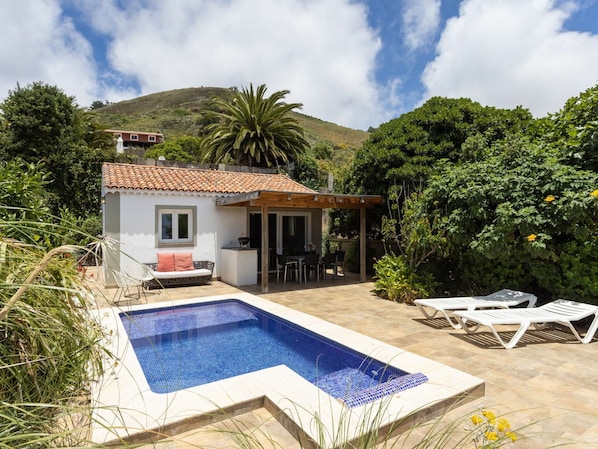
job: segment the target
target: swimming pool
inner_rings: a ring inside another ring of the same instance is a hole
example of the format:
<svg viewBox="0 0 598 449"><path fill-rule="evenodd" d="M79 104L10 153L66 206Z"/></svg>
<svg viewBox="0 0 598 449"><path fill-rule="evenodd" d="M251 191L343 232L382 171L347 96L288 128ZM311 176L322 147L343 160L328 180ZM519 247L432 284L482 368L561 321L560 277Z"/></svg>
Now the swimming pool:
<svg viewBox="0 0 598 449"><path fill-rule="evenodd" d="M421 373L411 374L383 363L281 318L234 299L222 301L121 313L120 316L151 390L156 393L169 393L279 365L285 365L333 397L344 400L350 406L360 405L379 397L419 385L428 379Z"/></svg>
<svg viewBox="0 0 598 449"><path fill-rule="evenodd" d="M264 407L278 418L283 417L284 426L315 441L322 436L313 425L315 417L332 437L339 422L350 422L342 439L348 441L368 427L360 423L371 420L388 431L393 426L407 426L411 423L429 419L456 403L481 397L484 393L484 381L445 365L365 335L247 292L239 292L234 295L234 300L280 320L292 327L297 326L325 342L332 342L387 366L410 374L380 384L383 398L372 403L369 394L362 394L366 402L349 404L346 399L338 400L285 365L278 365L166 393L155 393L150 386L121 316L122 311L131 316L152 311L172 317L170 310L174 308L193 308L197 305L230 301L231 295L195 297L159 303L106 308L94 312L110 336L103 346L115 357L106 363L104 375L91 385L94 409L92 438L94 442L119 445L125 440L133 443L151 441L158 432L178 432L195 429L198 425ZM421 372L429 381L395 394L388 394L386 386ZM167 328L177 320L165 320L161 331L154 332L157 326L153 324L142 334L132 334L133 339L186 331ZM179 357L179 370L186 370L189 357ZM189 320L190 329L201 327Z"/></svg>

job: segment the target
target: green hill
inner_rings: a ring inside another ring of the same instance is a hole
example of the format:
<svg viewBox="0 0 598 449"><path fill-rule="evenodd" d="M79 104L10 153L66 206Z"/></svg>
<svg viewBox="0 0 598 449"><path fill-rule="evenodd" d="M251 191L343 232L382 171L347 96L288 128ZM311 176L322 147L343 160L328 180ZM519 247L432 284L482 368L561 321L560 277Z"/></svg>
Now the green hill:
<svg viewBox="0 0 598 449"><path fill-rule="evenodd" d="M151 132L162 132L166 139L185 135L196 136L204 123L204 112L208 103L213 97L226 95L231 89L214 87L200 87L174 90L156 93L108 105L94 110L102 119L105 125L110 128ZM330 145L335 149L354 150L360 147L369 136L367 132L347 128L299 113L292 113L305 131L306 137L310 143L322 142Z"/></svg>

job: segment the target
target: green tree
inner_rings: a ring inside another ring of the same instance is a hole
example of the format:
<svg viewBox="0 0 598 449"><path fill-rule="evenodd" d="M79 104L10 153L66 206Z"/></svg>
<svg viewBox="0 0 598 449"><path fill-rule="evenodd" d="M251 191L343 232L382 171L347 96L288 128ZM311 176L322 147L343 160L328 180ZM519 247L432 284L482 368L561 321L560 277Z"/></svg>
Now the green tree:
<svg viewBox="0 0 598 449"><path fill-rule="evenodd" d="M319 189L325 182L323 173L320 172L317 162L315 158L310 151L298 155L292 173L292 178L304 185L315 190Z"/></svg>
<svg viewBox="0 0 598 449"><path fill-rule="evenodd" d="M26 163L19 158L0 163L0 214L0 218L9 221L41 221L46 218L49 211L47 204L48 194L45 189L48 175L40 166L32 163ZM19 235L12 234L10 229L5 229L5 236L20 239Z"/></svg>
<svg viewBox="0 0 598 449"><path fill-rule="evenodd" d="M427 179L434 171L435 163L444 159L455 162L476 158L476 144L483 140L483 147L508 136L533 129L533 118L527 109L519 108L508 110L485 107L466 98L454 99L434 97L418 108L384 124L374 131L361 149L357 151L351 164L343 175L340 183L342 192L390 195L394 195L403 199L424 187ZM332 233L350 235L356 233L358 221L356 214L350 211L334 211L332 223L340 223L338 227L331 229ZM388 212L380 207L372 217L372 223L380 223L381 215Z"/></svg>
<svg viewBox="0 0 598 449"><path fill-rule="evenodd" d="M293 161L308 148L308 143L304 137L304 131L289 113L302 105L298 103L285 103L281 100L290 92L286 90L276 92L266 98L266 85L259 85L255 91L251 84L248 89L244 88L239 92L234 92L227 98L218 97L213 100L211 116L217 120L206 127L207 134L203 140L206 162L217 163L229 156L239 165L262 167L278 166Z"/></svg>
<svg viewBox="0 0 598 449"><path fill-rule="evenodd" d="M94 110L99 109L103 107L107 106L111 103L107 100L104 102L100 100L94 100L90 106L89 110Z"/></svg>
<svg viewBox="0 0 598 449"><path fill-rule="evenodd" d="M559 112L551 116L552 132L548 134L548 139L560 145L568 162L581 168L587 169L598 172L598 84L574 97L570 98Z"/></svg>
<svg viewBox="0 0 598 449"><path fill-rule="evenodd" d="M5 160L21 157L24 161L34 163L43 162L49 174L47 189L52 195L49 204L55 215L63 205L81 214L98 213L100 197L101 163L108 158L110 150L105 139L100 137L101 130L90 113L78 108L73 98L66 95L57 87L37 82L24 88L18 87L10 93L1 106L7 130L5 138L0 140L4 142L5 148L0 154Z"/></svg>
<svg viewBox="0 0 598 449"><path fill-rule="evenodd" d="M189 136L183 136L155 145L145 153L145 157L158 159L161 156L170 161L191 162L198 162L202 160L202 156L201 139Z"/></svg>

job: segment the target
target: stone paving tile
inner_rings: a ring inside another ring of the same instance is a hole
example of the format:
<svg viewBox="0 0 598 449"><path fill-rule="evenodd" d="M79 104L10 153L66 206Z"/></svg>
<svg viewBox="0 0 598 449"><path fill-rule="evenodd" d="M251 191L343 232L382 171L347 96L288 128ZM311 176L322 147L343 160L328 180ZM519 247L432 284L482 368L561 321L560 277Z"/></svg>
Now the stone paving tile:
<svg viewBox="0 0 598 449"><path fill-rule="evenodd" d="M499 348L490 333L482 333L473 338L437 320L425 320L415 307L379 299L372 294L373 282L360 283L356 277L350 275L335 281L321 282L276 284L275 278L270 284L269 293L262 295L260 285L248 287L243 290L356 331L479 377L486 381L486 395L481 402L498 414L507 413L514 428L525 427L521 433L526 437L514 445L519 449L543 449L560 443L571 449L598 448L598 340L586 345L577 344L563 329L532 330L522 340L520 346L510 350ZM169 289L165 294L149 296L148 301L154 302L201 296L233 294L239 290L215 280L212 285L186 288ZM475 410L478 403L469 403L447 414L446 419L467 415ZM198 447L207 447L204 433L201 441L195 441ZM418 439L418 431L411 435L410 442ZM99 303L106 305L100 294ZM113 291L107 291L106 296L113 295Z"/></svg>

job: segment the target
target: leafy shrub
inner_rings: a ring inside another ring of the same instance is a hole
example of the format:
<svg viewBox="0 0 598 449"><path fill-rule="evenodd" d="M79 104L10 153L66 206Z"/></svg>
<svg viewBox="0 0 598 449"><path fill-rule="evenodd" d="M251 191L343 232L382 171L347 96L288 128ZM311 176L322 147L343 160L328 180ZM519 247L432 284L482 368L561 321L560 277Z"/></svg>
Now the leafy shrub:
<svg viewBox="0 0 598 449"><path fill-rule="evenodd" d="M433 277L429 274L421 275L416 273L409 265L404 256L399 256L392 254L386 254L374 264L375 273L374 278L374 292L380 297L394 301L400 302L413 303L413 300L419 297L426 297L430 296L436 285Z"/></svg>
<svg viewBox="0 0 598 449"><path fill-rule="evenodd" d="M524 289L549 299L558 297L589 302L596 301L598 290L595 279L598 268L597 247L598 175L563 163L560 159L560 150L527 142L523 139L511 139L488 149L488 156L482 160L459 164L445 163L439 166L437 174L431 177L428 187L417 201L423 201L422 209L439 216L446 232L446 252L440 262L452 260L460 290L490 291L508 287Z"/></svg>

